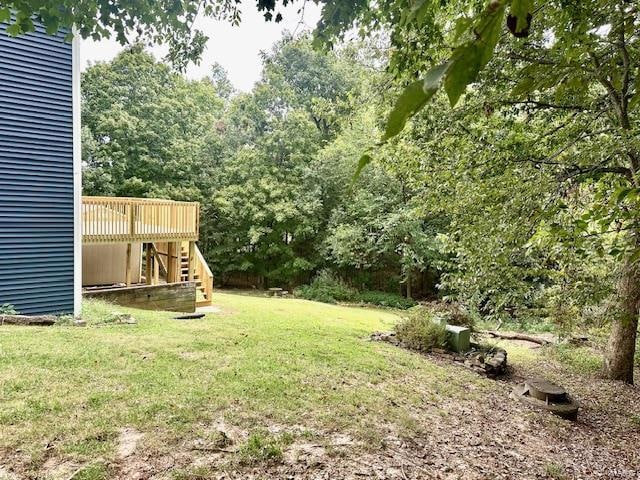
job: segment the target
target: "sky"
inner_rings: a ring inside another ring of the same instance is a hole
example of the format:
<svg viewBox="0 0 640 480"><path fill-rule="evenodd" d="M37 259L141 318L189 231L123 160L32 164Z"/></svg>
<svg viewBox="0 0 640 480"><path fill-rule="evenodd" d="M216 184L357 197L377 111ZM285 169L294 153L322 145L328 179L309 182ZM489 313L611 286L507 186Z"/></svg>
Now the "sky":
<svg viewBox="0 0 640 480"><path fill-rule="evenodd" d="M186 74L190 79L200 79L208 74L213 63L218 62L226 69L230 80L238 90L249 91L260 77L262 67L260 52L269 50L274 43L279 40L285 31L298 33L314 28L320 17L320 7L312 2L307 2L303 17L298 11L302 3L297 2L279 10L284 18L280 23L266 22L261 14L253 6L244 8L241 25L235 26L208 18L199 18L196 23L196 27L202 30L210 37L200 65L189 65ZM114 39L107 39L96 42L88 39L81 42L80 54L82 71L93 62L112 60L123 47ZM151 47L150 51L160 60L168 52L166 47L159 45Z"/></svg>

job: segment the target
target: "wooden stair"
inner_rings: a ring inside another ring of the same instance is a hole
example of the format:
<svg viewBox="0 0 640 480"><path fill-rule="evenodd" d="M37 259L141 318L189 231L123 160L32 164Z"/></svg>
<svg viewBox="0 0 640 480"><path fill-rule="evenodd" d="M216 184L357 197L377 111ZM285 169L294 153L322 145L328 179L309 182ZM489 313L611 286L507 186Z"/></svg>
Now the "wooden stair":
<svg viewBox="0 0 640 480"><path fill-rule="evenodd" d="M194 254L194 269L193 280L196 285L196 306L199 307L212 305L213 287L213 275L196 244ZM180 247L178 274L180 282L189 282L189 242L181 242ZM158 253L156 244L151 245L151 251L154 257L154 263L157 262L159 268L158 277L165 283L168 277L167 268L168 260L166 251ZM148 273L146 266L146 250L145 257L142 262L142 281L146 283Z"/></svg>
<svg viewBox="0 0 640 480"><path fill-rule="evenodd" d="M208 293L202 278L200 269L196 268L195 270L193 279L196 284L196 306L208 306L212 304L212 299L208 297ZM186 282L189 281L189 258L188 243L183 243L181 247L180 262L180 277L182 282Z"/></svg>

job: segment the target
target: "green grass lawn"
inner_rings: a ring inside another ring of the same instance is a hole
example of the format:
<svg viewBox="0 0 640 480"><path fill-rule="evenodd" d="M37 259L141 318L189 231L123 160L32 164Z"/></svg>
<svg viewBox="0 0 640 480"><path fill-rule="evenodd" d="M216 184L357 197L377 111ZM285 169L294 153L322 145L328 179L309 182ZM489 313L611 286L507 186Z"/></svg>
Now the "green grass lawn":
<svg viewBox="0 0 640 480"><path fill-rule="evenodd" d="M293 299L273 299L216 292L215 301L224 312L208 315L203 320L177 321L168 313L138 311L87 301L83 315L89 326L20 327L0 326L0 452L20 451L35 472L51 454L81 462L110 461L115 457L119 432L126 427L147 433L144 447L160 451L200 436L200 428L220 417L251 432L274 426L301 426L311 432L343 432L374 446L389 425L411 432L419 428L413 417L423 401L437 401L443 395L463 400L479 390L467 388L469 384L485 385L486 380L462 370L453 378L447 370L417 355L390 345L367 341L372 330L389 330L398 318L392 311L338 306ZM114 310L132 313L138 321L137 325L100 324Z"/></svg>

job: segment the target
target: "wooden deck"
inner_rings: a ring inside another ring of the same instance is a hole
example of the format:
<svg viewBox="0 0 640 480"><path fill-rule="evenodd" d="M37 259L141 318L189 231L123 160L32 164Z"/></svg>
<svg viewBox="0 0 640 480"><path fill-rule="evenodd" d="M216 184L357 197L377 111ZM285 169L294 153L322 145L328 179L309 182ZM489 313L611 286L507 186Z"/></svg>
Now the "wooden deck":
<svg viewBox="0 0 640 480"><path fill-rule="evenodd" d="M199 202L179 202L168 200L145 199L117 197L90 197L84 196L82 200L82 221L83 243L87 244L98 243L131 243L173 241L197 241L199 234Z"/></svg>
<svg viewBox="0 0 640 480"><path fill-rule="evenodd" d="M199 221L200 205L196 202L181 202L159 199L116 197L93 197L85 196L82 200L82 219L83 245L127 244L123 259L113 254L111 260L117 265L121 265L125 276L124 284L130 288L134 283L132 276L133 272L140 271L146 285L153 286L169 283L192 282L196 284L196 302L198 306L210 305L212 300L213 276L196 243L199 237ZM103 268L101 263L97 261L95 268Z"/></svg>

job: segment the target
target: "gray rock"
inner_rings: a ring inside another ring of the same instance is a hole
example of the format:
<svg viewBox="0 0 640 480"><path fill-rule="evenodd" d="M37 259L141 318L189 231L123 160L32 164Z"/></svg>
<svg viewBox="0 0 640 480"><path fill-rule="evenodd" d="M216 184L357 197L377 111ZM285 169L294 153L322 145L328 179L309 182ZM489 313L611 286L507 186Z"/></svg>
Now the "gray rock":
<svg viewBox="0 0 640 480"><path fill-rule="evenodd" d="M118 312L112 312L110 315L110 319L113 323L122 324L137 324L137 321L131 314Z"/></svg>

